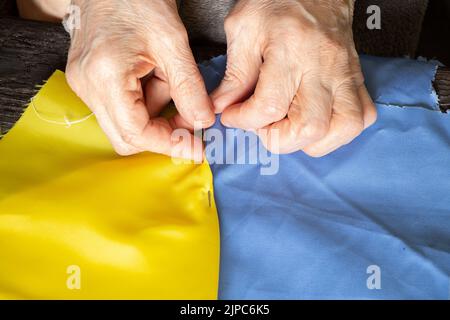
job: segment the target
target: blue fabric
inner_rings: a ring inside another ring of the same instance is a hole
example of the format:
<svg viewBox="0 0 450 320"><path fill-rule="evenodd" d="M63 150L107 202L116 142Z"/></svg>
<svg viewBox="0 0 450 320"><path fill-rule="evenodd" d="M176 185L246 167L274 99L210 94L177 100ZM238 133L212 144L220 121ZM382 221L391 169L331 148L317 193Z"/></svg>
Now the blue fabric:
<svg viewBox="0 0 450 320"><path fill-rule="evenodd" d="M433 110L439 110L439 106L431 84L436 72L437 63L404 59L390 59L368 56L361 56L361 63L362 69L365 76L366 85L372 98L376 103L391 106L418 106Z"/></svg>
<svg viewBox="0 0 450 320"><path fill-rule="evenodd" d="M431 83L435 70L435 64L405 59L361 58L370 93L377 103L378 121L352 143L325 157L317 159L308 157L302 152L280 156L277 175L260 175L261 164L249 165L212 165L216 198L221 226L221 246L220 299L449 299L450 251L450 116L429 109L436 109L436 99L431 93ZM218 84L224 72L225 58L220 56L201 68L210 90ZM379 266L381 273L381 290L367 288L367 268L371 265ZM224 155L235 149L234 141L226 140ZM213 128L224 132L225 128L218 122ZM250 144L245 151L258 146ZM237 137L245 133L237 130ZM386 105L409 106L404 108Z"/></svg>

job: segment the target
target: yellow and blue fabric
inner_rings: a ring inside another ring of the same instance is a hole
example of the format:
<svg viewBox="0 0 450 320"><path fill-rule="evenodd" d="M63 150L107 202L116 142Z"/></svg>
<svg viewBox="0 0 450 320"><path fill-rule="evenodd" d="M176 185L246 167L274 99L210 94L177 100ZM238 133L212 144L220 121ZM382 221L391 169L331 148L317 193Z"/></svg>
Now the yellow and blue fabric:
<svg viewBox="0 0 450 320"><path fill-rule="evenodd" d="M323 158L311 158L300 152L279 157L279 173L272 175L260 175L262 164L250 165L212 164L216 199L221 223L221 251L220 298L227 299L448 299L450 290L450 116L436 111L438 104L431 85L436 69L436 64L405 59L387 59L362 56L361 60L369 90L377 105L379 116L378 122L350 144ZM204 67L211 89L221 80L224 71L225 57L220 57ZM226 140L223 155L236 154L237 141L244 133L237 129L235 141ZM379 277L377 287L369 285L373 274ZM246 144L241 155L258 146ZM218 121L214 127L224 133L225 129Z"/></svg>
<svg viewBox="0 0 450 320"><path fill-rule="evenodd" d="M56 72L43 87L14 127L0 142L0 299L216 299L218 290L219 254L219 229L213 193L211 172L207 162L201 165L173 163L169 157L149 153L128 157L121 157L116 154L87 108L69 88L62 72ZM85 120L71 126L59 125L74 122L78 119Z"/></svg>
<svg viewBox="0 0 450 320"><path fill-rule="evenodd" d="M242 299L428 298L447 299L449 295L450 253L450 199L447 195L450 185L450 117L435 111L438 105L431 86L436 64L403 59L361 58L370 94L378 104L379 120L353 143L322 159L312 159L300 152L280 157L279 172L273 176L260 176L261 165L213 165L215 198L213 194L211 171L207 165L175 165L166 157L149 153L125 158L116 155L87 109L69 89L62 73L56 72L35 98L17 125L0 142L0 298L127 299L195 299L199 298L214 299L217 295L219 264L219 234L214 197L217 203L221 225L220 298ZM225 69L225 57L219 57L200 67L209 91L218 86ZM381 272L381 289L367 288L368 267L377 265ZM48 120L61 122L87 118L84 122L68 127L42 121L35 108ZM235 144L225 140L225 156ZM213 128L225 131L218 121Z"/></svg>

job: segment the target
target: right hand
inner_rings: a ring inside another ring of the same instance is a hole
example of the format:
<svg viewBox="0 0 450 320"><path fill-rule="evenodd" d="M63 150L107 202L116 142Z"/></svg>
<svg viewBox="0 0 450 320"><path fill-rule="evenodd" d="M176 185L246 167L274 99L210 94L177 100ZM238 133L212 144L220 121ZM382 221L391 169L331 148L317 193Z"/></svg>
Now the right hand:
<svg viewBox="0 0 450 320"><path fill-rule="evenodd" d="M73 30L66 72L68 83L81 99L89 106L117 152L122 155L129 155L145 151L149 151L173 156L179 158L202 159L202 150L172 137L173 130L180 128L192 130L194 123L204 128L213 125L215 118L211 102L191 51L186 30L178 14L175 0L146 1L136 0L123 1L119 0L74 0L74 5L80 6L81 18L80 30ZM160 112L173 98L179 114L169 120L159 117ZM200 139L191 135L191 141Z"/></svg>

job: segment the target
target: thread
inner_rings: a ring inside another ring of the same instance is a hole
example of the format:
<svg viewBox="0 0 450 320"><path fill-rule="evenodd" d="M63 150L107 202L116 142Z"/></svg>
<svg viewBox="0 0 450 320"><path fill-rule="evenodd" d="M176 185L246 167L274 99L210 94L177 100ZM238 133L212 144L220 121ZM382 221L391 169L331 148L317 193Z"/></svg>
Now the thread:
<svg viewBox="0 0 450 320"><path fill-rule="evenodd" d="M32 98L30 102L33 109L37 117L41 120L48 123L58 125L62 125L66 127L66 128L70 128L73 125L79 124L86 121L94 115L93 111L88 115L80 119L74 121L70 121L67 117L68 116L64 115L64 121L59 121L48 119L47 119L40 114L36 107L34 102L34 98Z"/></svg>

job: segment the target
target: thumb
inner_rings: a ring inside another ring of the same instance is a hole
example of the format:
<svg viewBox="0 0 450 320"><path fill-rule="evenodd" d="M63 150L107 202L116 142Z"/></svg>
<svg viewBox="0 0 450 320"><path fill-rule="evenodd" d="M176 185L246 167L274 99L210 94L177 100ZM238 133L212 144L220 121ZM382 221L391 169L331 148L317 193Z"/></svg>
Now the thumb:
<svg viewBox="0 0 450 320"><path fill-rule="evenodd" d="M242 39L241 41L229 41L227 53L227 66L224 78L219 86L211 95L215 112L220 113L229 106L247 99L252 93L255 88L259 76L262 59L260 52L255 48L249 48L249 42L245 43Z"/></svg>
<svg viewBox="0 0 450 320"><path fill-rule="evenodd" d="M166 70L169 87L170 95L174 102L180 114L189 124L198 126L199 124L204 128L208 127L214 124L215 120L212 103L205 86L204 82L188 44L173 54L170 54L165 57L163 62Z"/></svg>

